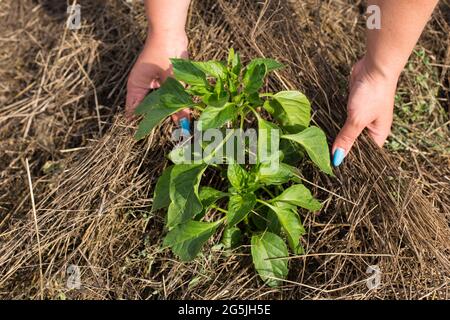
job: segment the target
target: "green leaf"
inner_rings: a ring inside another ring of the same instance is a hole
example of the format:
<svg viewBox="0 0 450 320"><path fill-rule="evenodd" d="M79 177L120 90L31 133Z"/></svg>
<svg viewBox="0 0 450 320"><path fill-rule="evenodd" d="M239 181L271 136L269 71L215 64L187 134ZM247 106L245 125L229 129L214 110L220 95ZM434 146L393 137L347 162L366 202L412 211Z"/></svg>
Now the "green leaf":
<svg viewBox="0 0 450 320"><path fill-rule="evenodd" d="M226 93L224 84L226 81L226 79L222 80L223 79L217 79L216 82L215 86L214 84L214 88L213 92L219 97L225 96L227 99L226 101L228 101L228 96L229 98L227 91Z"/></svg>
<svg viewBox="0 0 450 320"><path fill-rule="evenodd" d="M265 185L280 185L289 182L294 176L295 168L291 166L284 163L272 163L264 163L260 165L257 174L257 180Z"/></svg>
<svg viewBox="0 0 450 320"><path fill-rule="evenodd" d="M274 201L279 202L286 202L296 206L299 206L306 209L314 212L320 210L322 206L320 202L313 197L310 191L304 185L300 184L296 184L283 191L280 195L273 199Z"/></svg>
<svg viewBox="0 0 450 320"><path fill-rule="evenodd" d="M217 201L226 196L227 196L227 193L223 192L211 187L202 187L200 190L199 194L199 198L204 208L206 208L212 205L213 204Z"/></svg>
<svg viewBox="0 0 450 320"><path fill-rule="evenodd" d="M279 149L281 131L279 127L272 123L263 119L258 115L258 162L262 163L270 161L275 154Z"/></svg>
<svg viewBox="0 0 450 320"><path fill-rule="evenodd" d="M259 205L261 206L259 206L255 208L250 216L250 220L256 228L257 230L262 231L266 230L267 228L267 218L266 218L268 210L268 207Z"/></svg>
<svg viewBox="0 0 450 320"><path fill-rule="evenodd" d="M202 155L197 152L193 146L190 140L185 142L180 145L178 145L173 149L169 152L168 157L173 163L177 165L182 164L199 164L201 161Z"/></svg>
<svg viewBox="0 0 450 320"><path fill-rule="evenodd" d="M333 175L332 169L330 163L330 156L326 136L324 132L320 128L312 126L299 133L290 135L285 135L280 138L282 138L294 141L301 145L305 149L309 156L312 161L324 172L328 174Z"/></svg>
<svg viewBox="0 0 450 320"><path fill-rule="evenodd" d="M255 92L247 96L247 100L250 104L252 106L257 108L263 105L264 104L264 100L261 99L258 92Z"/></svg>
<svg viewBox="0 0 450 320"><path fill-rule="evenodd" d="M206 165L202 164L178 164L173 166L170 179L170 198L173 204L168 213L167 226L169 229L179 224L186 222L202 211L203 208L198 195L198 190L201 177L202 174L206 168Z"/></svg>
<svg viewBox="0 0 450 320"><path fill-rule="evenodd" d="M245 195L236 194L231 196L229 200L228 206L227 221L227 225L231 227L235 225L244 219L254 207L256 203L256 197L254 193L243 194Z"/></svg>
<svg viewBox="0 0 450 320"><path fill-rule="evenodd" d="M284 65L273 59L267 58L256 58L251 61L247 67L248 68L253 66L254 65L259 64L263 64L266 66L267 72L270 72L275 70L284 68Z"/></svg>
<svg viewBox="0 0 450 320"><path fill-rule="evenodd" d="M160 107L161 103L160 99L161 89L160 87L159 89L151 91L141 102L136 108L134 112L137 115L144 115L154 109L158 107ZM163 87L168 85L169 84L163 83Z"/></svg>
<svg viewBox="0 0 450 320"><path fill-rule="evenodd" d="M179 225L172 229L166 236L163 243L163 247L170 247L176 255L180 257L181 260L186 261L192 260L197 256L205 242L212 236L222 220L216 222L210 223L195 221L189 221Z"/></svg>
<svg viewBox="0 0 450 320"><path fill-rule="evenodd" d="M166 222L166 226L169 230L173 228L173 226L177 225L180 218L181 212L182 214L183 209L179 208L174 202L170 202L167 213Z"/></svg>
<svg viewBox="0 0 450 320"><path fill-rule="evenodd" d="M193 62L194 66L203 71L204 73L217 79L221 79L222 81L226 80L227 76L227 69L225 65L221 62L220 61L216 61L210 60L212 61L202 62Z"/></svg>
<svg viewBox="0 0 450 320"><path fill-rule="evenodd" d="M185 89L190 95L203 97L203 96L212 94L211 88L210 87L206 87L203 85L201 86L190 86L189 88Z"/></svg>
<svg viewBox="0 0 450 320"><path fill-rule="evenodd" d="M267 100L263 106L268 112L272 114L277 121L287 130L292 133L302 130L308 127L311 119L311 106L309 101L305 95L298 91L281 91L274 95L272 100Z"/></svg>
<svg viewBox="0 0 450 320"><path fill-rule="evenodd" d="M153 199L152 212L159 209L168 207L171 201L170 199L169 192L170 180L171 172L174 166L170 166L166 168L158 180L157 185L156 183Z"/></svg>
<svg viewBox="0 0 450 320"><path fill-rule="evenodd" d="M237 110L234 103L227 103L222 107L208 106L202 113L199 119L198 125L198 130L202 131L207 130L213 128L220 128L229 121L233 120L236 116Z"/></svg>
<svg viewBox="0 0 450 320"><path fill-rule="evenodd" d="M229 91L231 95L231 96L235 96L238 93L238 89L240 85L238 76L232 73L229 74L228 85ZM234 101L236 101L235 99Z"/></svg>
<svg viewBox="0 0 450 320"><path fill-rule="evenodd" d="M246 187L248 181L249 175L247 171L240 165L235 163L232 163L228 165L227 174L228 179L231 184L235 189L240 190L241 190Z"/></svg>
<svg viewBox="0 0 450 320"><path fill-rule="evenodd" d="M285 242L278 236L269 232L264 232L264 233L252 236L251 243L251 250L254 266L263 281L270 286L274 287L281 284L281 280L286 278L288 273L288 263L287 259L276 259L279 258L288 257L288 252Z"/></svg>
<svg viewBox="0 0 450 320"><path fill-rule="evenodd" d="M300 237L305 234L305 230L301 222L295 206L289 204L289 203L278 202L273 205L268 205L271 210L276 214L279 221L281 225L287 236L288 242L291 249L295 254L299 254L303 252L303 249L300 243Z"/></svg>
<svg viewBox="0 0 450 320"><path fill-rule="evenodd" d="M267 215L267 230L271 232L276 234L280 234L281 228L281 227L280 223L276 214L273 210L268 210Z"/></svg>
<svg viewBox="0 0 450 320"><path fill-rule="evenodd" d="M241 242L242 238L242 234L240 229L236 227L232 227L230 228L228 227L224 230L221 242L224 246L225 249L233 249L239 246Z"/></svg>
<svg viewBox="0 0 450 320"><path fill-rule="evenodd" d="M233 48L230 48L228 58L228 64L230 72L237 76L239 76L241 69L242 65L241 64L240 56L238 52L235 52Z"/></svg>
<svg viewBox="0 0 450 320"><path fill-rule="evenodd" d="M281 226L275 213L266 206L261 206L256 209L257 214L255 214L255 210L251 216L252 221L258 230L263 231L267 230L268 231L277 234L279 234L281 230Z"/></svg>
<svg viewBox="0 0 450 320"><path fill-rule="evenodd" d="M229 98L228 94L225 92L221 92L223 93L211 93L207 94L202 97L202 100L206 105L221 108L228 102Z"/></svg>
<svg viewBox="0 0 450 320"><path fill-rule="evenodd" d="M244 92L247 94L251 94L256 92L262 87L264 83L264 79L266 75L266 68L265 64L260 63L262 64L256 64L248 68L247 69L245 73L243 78Z"/></svg>
<svg viewBox="0 0 450 320"><path fill-rule="evenodd" d="M145 115L139 124L138 130L135 135L135 139L139 140L150 134L154 127L169 116L185 108L188 108L194 105L194 104L189 95L185 91L183 86L176 80L169 77L158 90L152 92L139 104L136 110L136 114L143 114Z"/></svg>
<svg viewBox="0 0 450 320"><path fill-rule="evenodd" d="M194 86L201 86L208 87L209 85L206 79L205 73L200 69L192 62L186 59L172 58L170 60L172 64L174 74L176 79L178 80Z"/></svg>
<svg viewBox="0 0 450 320"><path fill-rule="evenodd" d="M283 154L284 155L283 160L283 162L295 167L297 167L301 161L305 156L304 152L301 147L301 146L294 142L290 140L282 139L280 142L280 150Z"/></svg>

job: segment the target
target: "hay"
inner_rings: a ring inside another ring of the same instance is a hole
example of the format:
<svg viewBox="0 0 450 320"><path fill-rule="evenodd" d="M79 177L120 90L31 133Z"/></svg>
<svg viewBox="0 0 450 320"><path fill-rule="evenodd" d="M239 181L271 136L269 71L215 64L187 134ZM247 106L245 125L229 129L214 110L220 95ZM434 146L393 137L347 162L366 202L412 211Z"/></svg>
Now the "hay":
<svg viewBox="0 0 450 320"><path fill-rule="evenodd" d="M448 298L450 273L449 184L450 169L445 165L446 155L420 156L413 166L401 169L404 154L391 155L373 146L366 137L361 137L349 159L333 179L319 174L308 164L304 164L305 181L326 205L319 215L301 213L309 236L304 240L307 255L292 258L289 279L283 287L274 289L263 286L253 270L247 248L240 248L231 257L209 245L195 262L181 263L167 250L160 250L165 213L149 214L153 184L167 163L163 155L172 147L168 137L172 125L167 121L144 142L137 143L132 139L133 127L115 113L123 103L126 75L142 44L145 20L140 5L111 1L82 1L83 29L73 32L64 28L65 5L60 8L48 0L36 2L28 0L23 2L5 1L0 4L2 11L0 45L1 67L0 108L0 171L0 296L7 298L134 299L164 298L223 299L319 299L323 298L350 299L395 299ZM349 1L290 1L203 1L193 1L189 20L190 52L197 59L223 59L229 46L234 46L247 59L257 56L274 57L286 64L288 68L275 74L268 83L268 90L299 88L312 98L315 110L314 119L333 138L344 120L346 80L351 65L362 52L363 31L362 4L349 5ZM448 67L449 40L443 38L450 30L445 18L446 2L428 27L422 41L435 55L440 64ZM70 264L80 266L82 290L68 290L66 270ZM366 268L377 264L383 273L381 286L376 290L368 290ZM26 158L30 164L40 246L37 241L26 171ZM448 77L447 67L441 67L441 79ZM443 81L443 94L448 95L448 82Z"/></svg>

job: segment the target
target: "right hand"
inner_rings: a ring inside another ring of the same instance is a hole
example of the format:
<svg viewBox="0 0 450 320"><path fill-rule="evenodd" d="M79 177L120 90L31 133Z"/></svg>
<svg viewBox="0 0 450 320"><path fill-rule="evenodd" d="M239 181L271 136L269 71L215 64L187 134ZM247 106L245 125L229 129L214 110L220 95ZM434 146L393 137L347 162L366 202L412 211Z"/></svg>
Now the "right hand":
<svg viewBox="0 0 450 320"><path fill-rule="evenodd" d="M381 75L375 71L368 62L367 58L363 58L353 67L350 84L350 92L347 109L348 113L346 122L336 138L332 148L333 162L334 166L339 166L343 159L349 152L355 141L364 129L367 128L369 135L379 147L383 146L390 132L393 119L394 100L399 74L391 72L385 75Z"/></svg>
<svg viewBox="0 0 450 320"><path fill-rule="evenodd" d="M127 83L127 89L125 113L128 119L133 119L134 110L147 94L149 90L158 88L165 80L169 76L173 75L171 64L169 58L188 58L188 53L187 48L188 42L186 34L152 34L150 31L143 49L133 67L129 75ZM172 116L175 122L184 117L189 118L189 109L185 109Z"/></svg>

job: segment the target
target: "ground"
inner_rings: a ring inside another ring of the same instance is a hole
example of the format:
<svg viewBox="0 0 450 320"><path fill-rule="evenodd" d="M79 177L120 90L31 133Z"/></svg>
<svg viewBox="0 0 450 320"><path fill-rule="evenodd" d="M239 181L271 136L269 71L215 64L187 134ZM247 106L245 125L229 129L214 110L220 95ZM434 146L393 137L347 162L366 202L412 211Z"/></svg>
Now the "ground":
<svg viewBox="0 0 450 320"><path fill-rule="evenodd" d="M450 46L449 1L441 1L402 75L397 94L393 132L384 150L377 149L366 136L361 137L345 165L336 171L336 179L323 176L306 163L301 168L307 183L324 203L324 209L319 214L301 213L309 235L304 240L306 255L290 259L289 281L277 289L265 287L255 274L246 246L228 254L209 243L195 262L182 264L167 250L161 250L165 212L149 213L155 181L167 164L164 156L171 147L169 137L172 125L168 120L143 142L136 143L132 137L135 127L122 118L126 77L145 36L145 19L140 1L81 0L82 29L74 31L66 28L66 2L46 0L6 1L0 3L0 230L0 294L1 298L104 299L200 298L289 299L347 298L352 299L425 299L448 298L450 273L450 192L449 85ZM313 103L315 122L326 130L330 143L344 120L348 76L351 66L363 52L364 30L364 1L231 1L193 0L188 26L191 56L196 59L224 59L229 46L239 50L246 60L261 56L276 58L287 65L286 69L275 74L267 84L267 90L296 89L304 91ZM381 286L375 291L367 287L367 266L378 265L382 273ZM69 286L67 270L71 264L80 270L81 288Z"/></svg>

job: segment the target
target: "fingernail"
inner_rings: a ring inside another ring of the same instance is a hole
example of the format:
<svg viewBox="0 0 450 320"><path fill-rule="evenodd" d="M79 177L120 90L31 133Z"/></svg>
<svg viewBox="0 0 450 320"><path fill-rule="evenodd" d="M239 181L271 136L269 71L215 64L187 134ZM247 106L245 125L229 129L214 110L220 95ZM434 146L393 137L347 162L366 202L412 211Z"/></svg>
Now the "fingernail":
<svg viewBox="0 0 450 320"><path fill-rule="evenodd" d="M336 167L337 167L342 164L343 161L345 157L345 150L341 148L337 148L334 153L333 158L333 166Z"/></svg>
<svg viewBox="0 0 450 320"><path fill-rule="evenodd" d="M179 123L184 133L190 134L190 121L185 117L184 117L179 120Z"/></svg>

